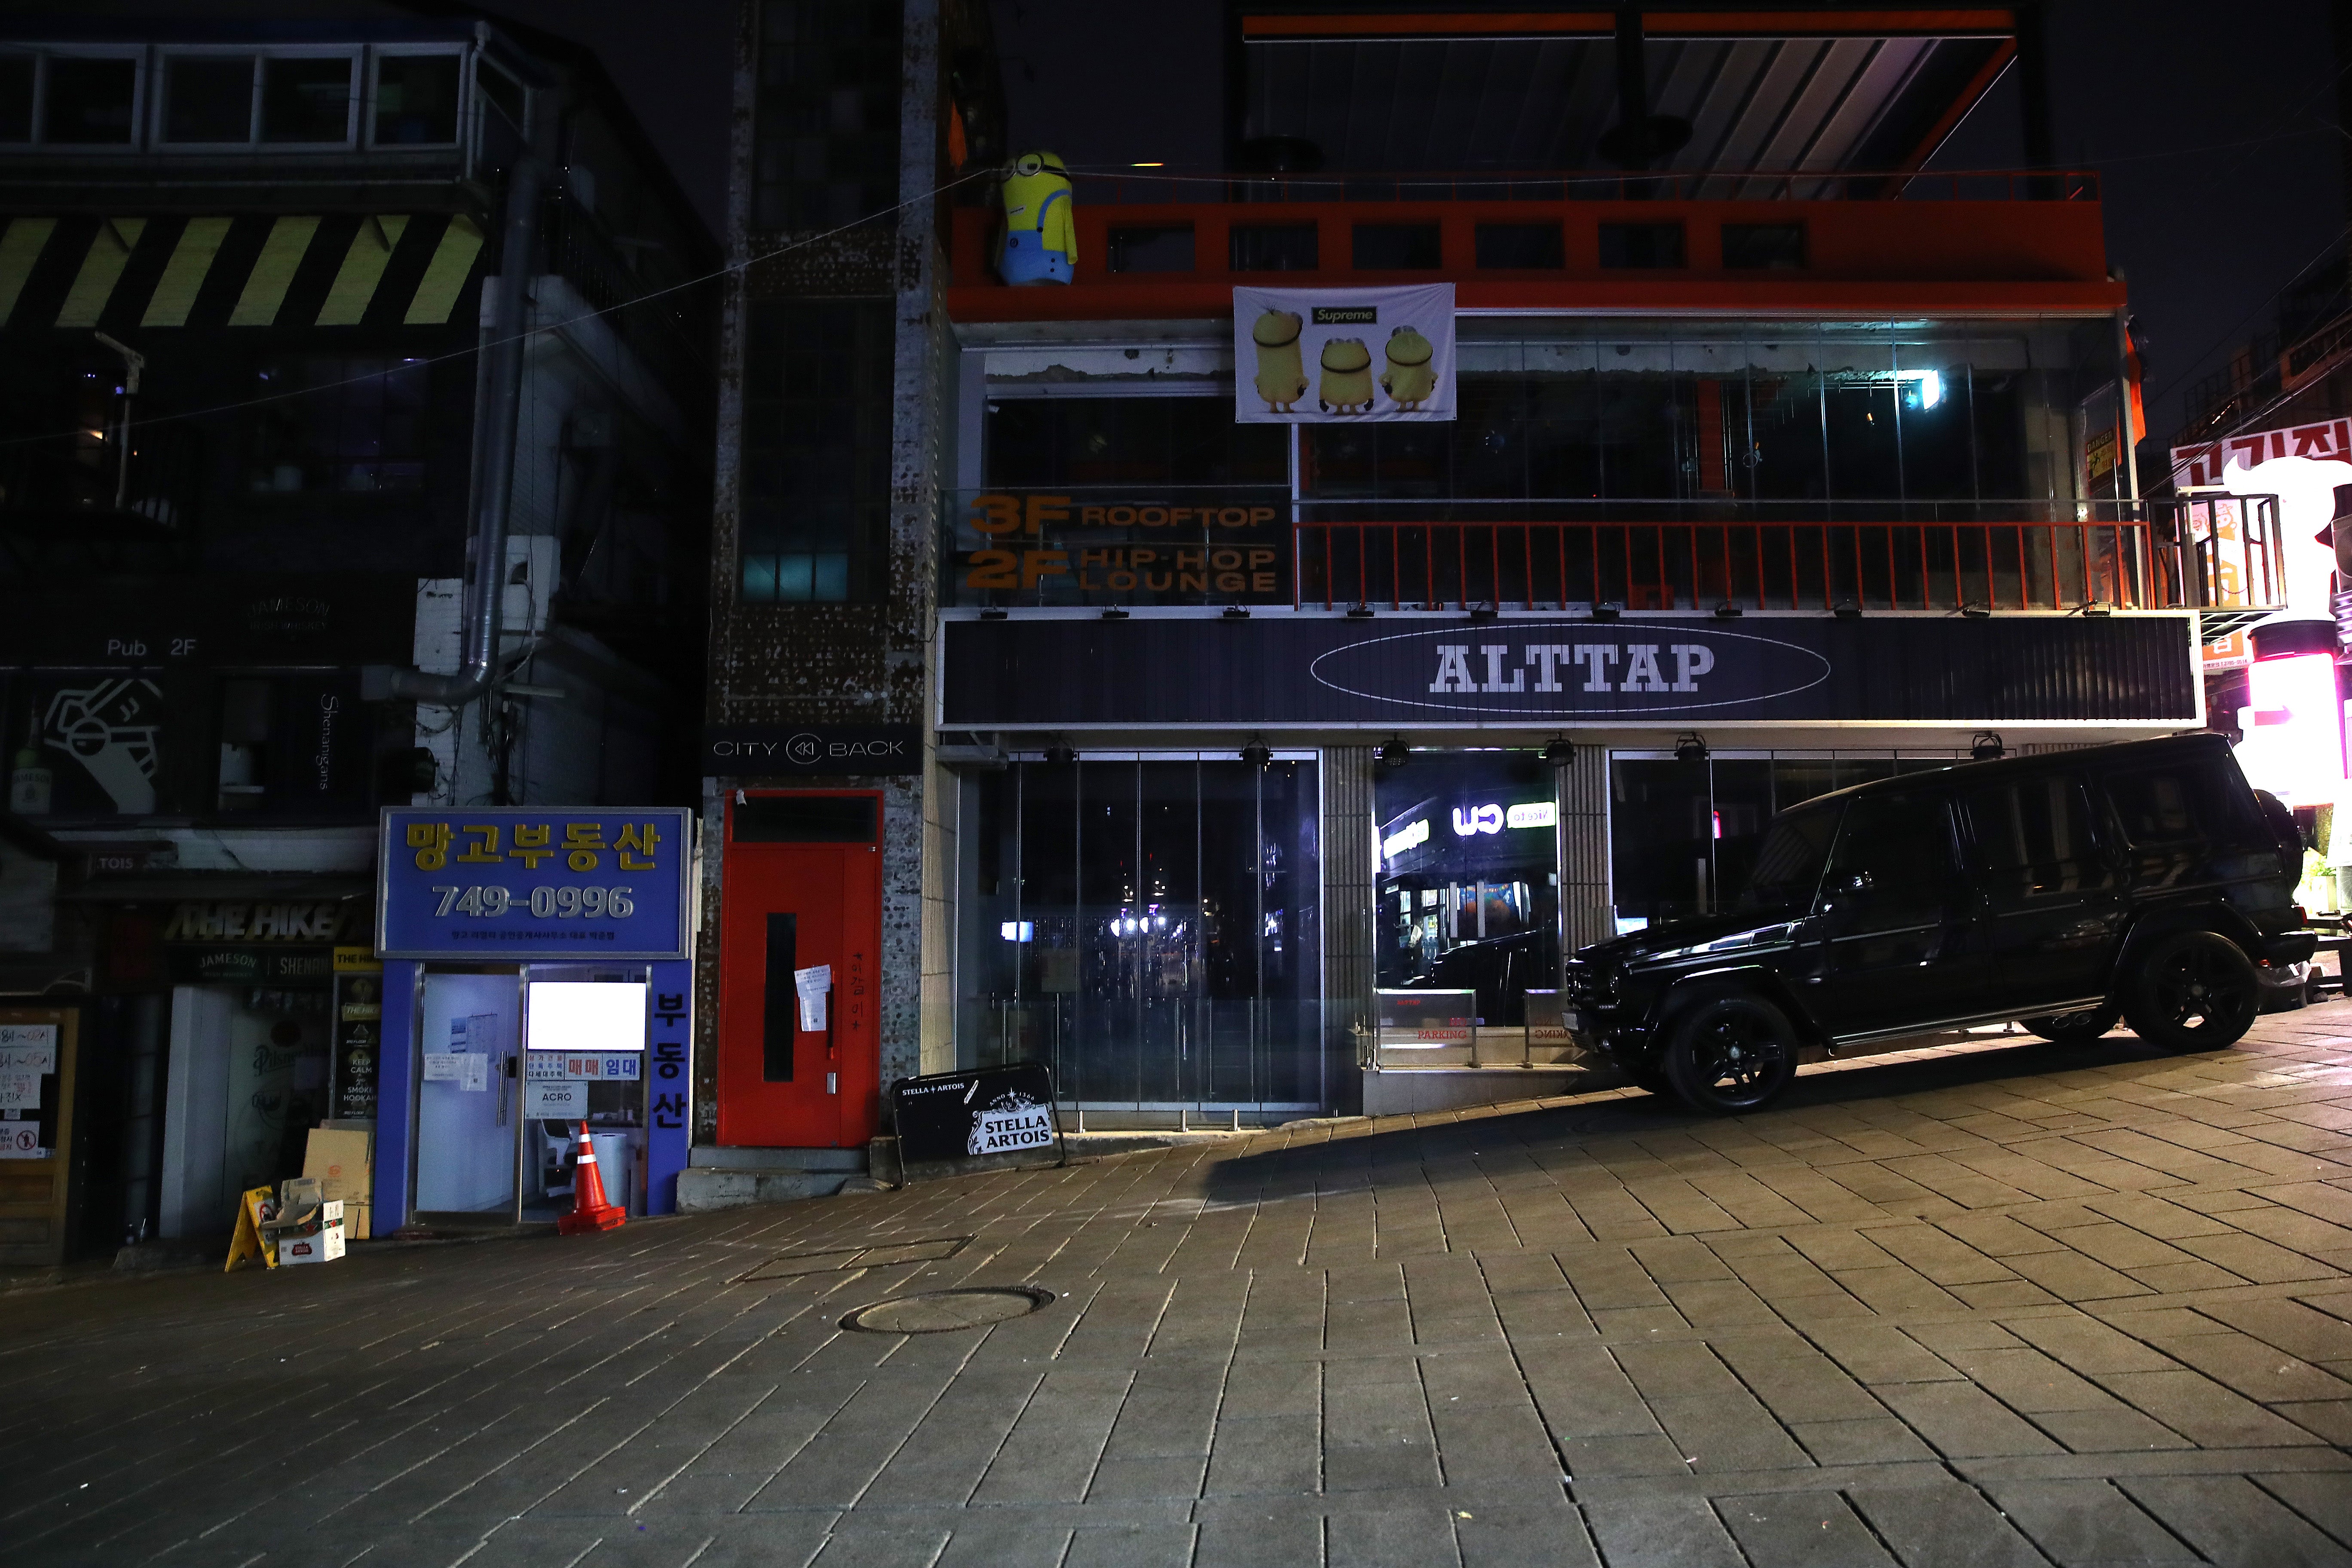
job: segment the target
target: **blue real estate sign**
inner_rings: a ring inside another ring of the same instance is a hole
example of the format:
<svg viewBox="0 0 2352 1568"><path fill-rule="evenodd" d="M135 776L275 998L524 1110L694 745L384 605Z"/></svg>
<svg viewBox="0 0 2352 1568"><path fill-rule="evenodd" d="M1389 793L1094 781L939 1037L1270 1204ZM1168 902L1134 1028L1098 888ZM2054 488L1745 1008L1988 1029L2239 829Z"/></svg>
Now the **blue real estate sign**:
<svg viewBox="0 0 2352 1568"><path fill-rule="evenodd" d="M520 961L686 958L688 954L693 817L685 808L387 808L383 815L379 859L378 952L387 959Z"/></svg>

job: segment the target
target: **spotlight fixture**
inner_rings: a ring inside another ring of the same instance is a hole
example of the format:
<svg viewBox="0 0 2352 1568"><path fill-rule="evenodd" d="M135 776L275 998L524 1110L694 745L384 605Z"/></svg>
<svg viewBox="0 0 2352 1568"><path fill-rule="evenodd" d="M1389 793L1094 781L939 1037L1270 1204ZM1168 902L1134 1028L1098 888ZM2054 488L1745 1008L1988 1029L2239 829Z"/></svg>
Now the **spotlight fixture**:
<svg viewBox="0 0 2352 1568"><path fill-rule="evenodd" d="M1392 768L1403 767L1410 759L1411 750L1399 737L1393 736L1377 750L1377 758L1382 765Z"/></svg>
<svg viewBox="0 0 2352 1568"><path fill-rule="evenodd" d="M1473 624L1492 622L1499 619L1499 606L1490 604L1478 604L1467 606L1468 617Z"/></svg>
<svg viewBox="0 0 2352 1568"><path fill-rule="evenodd" d="M1375 618L1376 612L1369 603L1360 603L1348 609L1347 613L1348 618L1363 619Z"/></svg>
<svg viewBox="0 0 2352 1568"><path fill-rule="evenodd" d="M1272 761L1272 752L1261 739L1254 738L1240 751L1239 757L1244 763L1261 770L1266 768Z"/></svg>
<svg viewBox="0 0 2352 1568"><path fill-rule="evenodd" d="M2102 601L2087 601L2081 605L2079 613L2086 617L2102 618L2111 616L2113 612L2113 605Z"/></svg>
<svg viewBox="0 0 2352 1568"><path fill-rule="evenodd" d="M1744 607L1735 601L1724 600L1715 606L1713 613L1717 618L1739 618L1744 613Z"/></svg>
<svg viewBox="0 0 2352 1568"><path fill-rule="evenodd" d="M1550 766L1557 768L1568 766L1573 759L1573 747L1561 737L1556 735L1545 747L1542 755L1544 762Z"/></svg>
<svg viewBox="0 0 2352 1568"><path fill-rule="evenodd" d="M1594 602L1591 606L1591 617L1600 621L1616 621L1622 616L1624 607L1621 601Z"/></svg>
<svg viewBox="0 0 2352 1568"><path fill-rule="evenodd" d="M1057 767L1074 763L1078 758L1074 749L1065 742L1056 741L1046 747L1043 754L1045 763Z"/></svg>
<svg viewBox="0 0 2352 1568"><path fill-rule="evenodd" d="M1001 621L1008 618L1008 611L1003 607L991 606L982 608L980 612L980 619L986 621Z"/></svg>
<svg viewBox="0 0 2352 1568"><path fill-rule="evenodd" d="M1677 738L1675 746L1675 755L1677 762L1687 763L1704 763L1710 757L1709 750L1703 737L1696 732L1686 732Z"/></svg>
<svg viewBox="0 0 2352 1568"><path fill-rule="evenodd" d="M1101 613L1101 618L1108 620L1123 620L1130 618L1130 612L1123 606L1114 605L1105 608Z"/></svg>
<svg viewBox="0 0 2352 1568"><path fill-rule="evenodd" d="M1970 754L1974 761L1984 762L2000 760L2005 753L2003 743L1998 733L1979 732L1973 737L1970 746Z"/></svg>
<svg viewBox="0 0 2352 1568"><path fill-rule="evenodd" d="M1250 619L1252 612L1244 605L1237 604L1226 606L1223 613L1222 618L1230 621Z"/></svg>
<svg viewBox="0 0 2352 1568"><path fill-rule="evenodd" d="M1967 618L1988 618L1991 613L1990 606L1980 603L1971 602L1961 605L1961 614Z"/></svg>
<svg viewBox="0 0 2352 1568"><path fill-rule="evenodd" d="M1864 613L1862 605L1857 599L1851 595L1838 599L1832 607L1832 613L1837 618L1845 619L1861 618Z"/></svg>

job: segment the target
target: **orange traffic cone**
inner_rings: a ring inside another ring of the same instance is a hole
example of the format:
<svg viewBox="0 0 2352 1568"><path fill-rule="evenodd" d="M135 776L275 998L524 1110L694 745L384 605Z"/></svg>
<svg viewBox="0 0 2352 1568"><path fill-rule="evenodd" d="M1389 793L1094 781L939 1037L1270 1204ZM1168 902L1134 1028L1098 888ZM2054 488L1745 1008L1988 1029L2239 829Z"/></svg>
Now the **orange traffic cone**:
<svg viewBox="0 0 2352 1568"><path fill-rule="evenodd" d="M557 1222L560 1234L567 1236L591 1233L616 1228L625 1222L625 1211L607 1202L587 1123L581 1123L580 1144L574 1172L575 1210Z"/></svg>

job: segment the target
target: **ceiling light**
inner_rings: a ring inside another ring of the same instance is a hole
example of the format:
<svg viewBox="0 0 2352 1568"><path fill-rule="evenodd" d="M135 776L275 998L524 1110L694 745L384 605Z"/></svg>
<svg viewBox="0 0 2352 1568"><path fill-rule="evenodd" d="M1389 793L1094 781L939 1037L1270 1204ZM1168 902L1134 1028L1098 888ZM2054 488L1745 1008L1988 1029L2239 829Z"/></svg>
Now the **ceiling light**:
<svg viewBox="0 0 2352 1568"><path fill-rule="evenodd" d="M1374 618L1376 612L1368 603L1359 603L1348 610L1347 614L1349 618L1365 619Z"/></svg>
<svg viewBox="0 0 2352 1568"><path fill-rule="evenodd" d="M1861 604L1853 596L1846 596L1838 600L1832 607L1832 614L1839 618L1845 619L1861 618L1864 613Z"/></svg>
<svg viewBox="0 0 2352 1568"><path fill-rule="evenodd" d="M1239 752L1240 758L1244 763L1262 770L1267 767L1272 760L1272 752L1261 739L1254 738Z"/></svg>
<svg viewBox="0 0 2352 1568"><path fill-rule="evenodd" d="M1251 619L1251 611L1246 606L1240 605L1228 605L1223 611L1222 618L1229 621Z"/></svg>
<svg viewBox="0 0 2352 1568"><path fill-rule="evenodd" d="M1617 601L1595 602L1591 608L1593 619L1603 621L1614 621L1620 618L1624 607L1622 602Z"/></svg>
<svg viewBox="0 0 2352 1568"><path fill-rule="evenodd" d="M1675 747L1675 756L1677 761L1685 763L1703 763L1708 760L1709 750L1702 736L1695 732L1686 732L1677 739Z"/></svg>
<svg viewBox="0 0 2352 1568"><path fill-rule="evenodd" d="M1381 763L1391 768L1403 767L1410 759L1411 750L1399 737L1393 736L1380 748L1376 754Z"/></svg>
<svg viewBox="0 0 2352 1568"><path fill-rule="evenodd" d="M1983 762L2000 760L2006 752L2000 735L1990 732L1979 732L1973 737L1970 747L1970 754L1975 761Z"/></svg>
<svg viewBox="0 0 2352 1568"><path fill-rule="evenodd" d="M1573 761L1574 748L1561 737L1555 736L1544 749L1542 755L1545 762L1555 768L1567 766Z"/></svg>
<svg viewBox="0 0 2352 1568"><path fill-rule="evenodd" d="M1108 620L1123 620L1130 618L1130 612L1124 607L1115 605L1105 608L1101 613L1101 618Z"/></svg>
<svg viewBox="0 0 2352 1568"><path fill-rule="evenodd" d="M1077 755L1074 749L1065 742L1056 741L1046 747L1043 754L1045 762L1051 765L1059 766L1070 764L1077 761Z"/></svg>
<svg viewBox="0 0 2352 1568"><path fill-rule="evenodd" d="M1712 613L1718 618L1739 618L1744 613L1743 606L1730 599L1719 603Z"/></svg>

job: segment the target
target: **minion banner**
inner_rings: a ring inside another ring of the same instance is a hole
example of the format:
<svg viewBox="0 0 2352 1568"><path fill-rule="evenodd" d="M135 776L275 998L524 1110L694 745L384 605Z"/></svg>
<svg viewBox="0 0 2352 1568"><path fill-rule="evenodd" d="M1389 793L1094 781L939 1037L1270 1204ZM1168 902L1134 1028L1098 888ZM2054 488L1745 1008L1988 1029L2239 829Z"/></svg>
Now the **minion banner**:
<svg viewBox="0 0 2352 1568"><path fill-rule="evenodd" d="M1454 420L1455 416L1454 289L1451 283L1390 288L1298 289L1234 288L1236 421L1281 424Z"/></svg>

